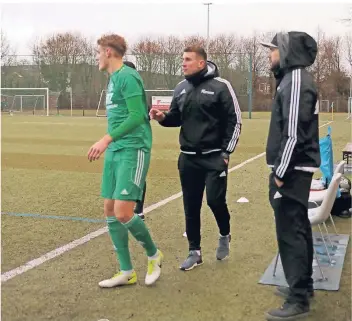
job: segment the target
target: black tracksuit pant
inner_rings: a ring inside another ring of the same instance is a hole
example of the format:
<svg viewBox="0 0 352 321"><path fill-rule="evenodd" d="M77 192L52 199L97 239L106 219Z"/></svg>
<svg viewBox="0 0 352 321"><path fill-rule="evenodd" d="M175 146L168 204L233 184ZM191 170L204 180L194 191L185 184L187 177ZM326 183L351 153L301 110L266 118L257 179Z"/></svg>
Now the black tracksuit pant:
<svg viewBox="0 0 352 321"><path fill-rule="evenodd" d="M140 201L136 201L135 210L134 208L134 213L139 214L143 213L144 207L145 198L147 185L146 182L143 189L143 193L142 198Z"/></svg>
<svg viewBox="0 0 352 321"><path fill-rule="evenodd" d="M200 250L201 237L200 232L201 222L200 215L204 190L206 186L207 203L214 215L221 234L224 236L230 234L230 217L226 201L228 167L222 157L220 151L208 154L192 155L181 153L178 161L178 165L183 195L183 199L186 222L186 231L189 244L189 250Z"/></svg>
<svg viewBox="0 0 352 321"><path fill-rule="evenodd" d="M308 217L308 205L309 193L313 174L300 171L293 171L286 177L284 185L280 188L276 185L273 174L270 175L269 182L269 199L275 215L277 240L281 259L285 276L290 289L289 302L298 303L305 305L309 304L307 294L307 290L313 288L312 272L313 254L313 246L311 226Z"/></svg>

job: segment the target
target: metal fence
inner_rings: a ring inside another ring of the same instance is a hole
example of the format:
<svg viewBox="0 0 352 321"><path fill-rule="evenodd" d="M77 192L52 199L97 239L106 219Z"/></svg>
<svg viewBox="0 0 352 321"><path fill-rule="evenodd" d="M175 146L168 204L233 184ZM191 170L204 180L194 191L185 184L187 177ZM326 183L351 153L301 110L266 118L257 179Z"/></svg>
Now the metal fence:
<svg viewBox="0 0 352 321"><path fill-rule="evenodd" d="M107 87L108 75L98 70L96 59L92 56L56 56L40 57L33 55L29 56L16 56L8 57L6 65L2 65L1 76L1 88L48 88L50 98L45 100L49 102L50 114L59 110L71 109L78 111L74 114L92 114L97 108L102 91ZM249 118L252 111L269 111L274 93L274 80L268 70L255 70L251 55L243 53L211 53L208 58L217 64L221 76L229 81L234 88L243 112L249 111ZM128 54L126 59L135 63L137 69L144 81L145 89L156 90L174 89L177 83L183 79L181 68L181 54L142 54L134 55ZM334 92L319 98L334 101L335 111L340 112L347 111L348 97ZM147 93L149 104L155 92L151 91ZM21 94L31 94L34 92L21 90ZM41 105L37 99L36 106Z"/></svg>
<svg viewBox="0 0 352 321"><path fill-rule="evenodd" d="M89 56L65 57L52 56L48 57L24 56L14 56L7 65L2 66L1 88L49 88L50 93L55 93L57 99L51 100L54 106L50 106L50 110L56 110L57 106L61 110L71 108L71 98L70 92L72 88L72 108L78 110L96 110L101 93L106 87L108 80L107 74L98 70L95 57ZM183 79L181 71L181 56L166 54L142 54L140 55L127 55L126 59L134 62L138 71L143 79L146 89L152 90L165 89L174 89L177 83ZM218 54L211 54L210 59L218 65L221 77L230 81L236 92L243 111L250 110L252 102L252 85L251 60L249 55L240 53ZM23 94L27 94L31 91L24 91Z"/></svg>

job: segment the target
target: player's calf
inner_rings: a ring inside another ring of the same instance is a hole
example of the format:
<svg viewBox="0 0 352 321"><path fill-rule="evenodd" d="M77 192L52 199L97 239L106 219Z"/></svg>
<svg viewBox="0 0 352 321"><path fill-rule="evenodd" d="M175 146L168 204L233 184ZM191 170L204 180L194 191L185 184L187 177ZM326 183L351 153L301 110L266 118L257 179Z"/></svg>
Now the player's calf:
<svg viewBox="0 0 352 321"><path fill-rule="evenodd" d="M121 271L117 273L111 278L100 282L99 286L104 288L108 288L123 285L135 284L137 281L137 277L132 265L130 254L128 246L128 231L124 225L115 217L114 212L114 205L115 201L111 199L104 199L104 211L109 232L120 267Z"/></svg>
<svg viewBox="0 0 352 321"><path fill-rule="evenodd" d="M146 284L148 285L152 284L160 277L161 269L162 253L157 248L144 221L137 215L133 213L134 206L133 202L116 200L115 203L115 215L123 221L123 225L128 229L135 238L144 248L148 257L148 272L146 278Z"/></svg>

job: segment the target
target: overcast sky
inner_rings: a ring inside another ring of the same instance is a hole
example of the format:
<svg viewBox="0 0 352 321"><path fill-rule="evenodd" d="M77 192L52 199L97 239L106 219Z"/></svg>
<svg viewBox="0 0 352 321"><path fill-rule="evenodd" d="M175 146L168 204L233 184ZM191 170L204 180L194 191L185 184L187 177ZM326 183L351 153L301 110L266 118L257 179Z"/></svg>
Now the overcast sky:
<svg viewBox="0 0 352 321"><path fill-rule="evenodd" d="M192 34L198 34L206 36L207 16L207 7L199 3L184 3L174 4L146 3L140 4L132 3L109 3L105 4L87 3L21 3L1 4L1 26L10 42L16 49L18 54L30 54L29 44L37 38L41 38L53 33L67 31L77 31L93 39L106 32L116 32L126 37L127 41L131 43L140 37L150 35L156 36L173 34L181 37ZM245 35L251 34L255 30L259 31L300 30L305 31L315 36L318 26L328 34L342 35L352 28L351 24L342 24L338 19L351 17L350 5L346 3L295 3L291 2L283 3L272 2L224 4L214 0L210 10L210 35L234 32Z"/></svg>

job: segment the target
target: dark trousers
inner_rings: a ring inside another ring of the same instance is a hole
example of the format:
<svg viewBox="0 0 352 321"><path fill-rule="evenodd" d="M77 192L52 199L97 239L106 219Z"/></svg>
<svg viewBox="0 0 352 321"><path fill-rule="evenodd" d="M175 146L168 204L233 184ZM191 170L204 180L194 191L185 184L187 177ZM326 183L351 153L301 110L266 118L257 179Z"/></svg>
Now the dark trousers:
<svg viewBox="0 0 352 321"><path fill-rule="evenodd" d="M228 167L219 152L203 155L190 155L181 153L179 157L178 165L183 195L183 199L186 222L186 231L189 244L189 250L200 250L201 237L200 232L201 222L200 215L204 190L206 186L207 203L214 215L221 235L225 236L230 233L230 217L226 201Z"/></svg>
<svg viewBox="0 0 352 321"><path fill-rule="evenodd" d="M307 291L313 289L312 269L313 257L313 243L311 226L308 217L308 202L310 186L311 186L312 174L298 171L293 171L285 180L285 184L280 188L276 185L273 174L270 175L269 184L269 199L275 215L277 240L281 259L285 276L290 289L290 294L288 301L305 305L309 304L307 295Z"/></svg>
<svg viewBox="0 0 352 321"><path fill-rule="evenodd" d="M134 208L134 213L139 214L143 213L144 207L145 198L146 190L146 186L147 184L145 183L143 191L142 199L140 201L136 201L135 210Z"/></svg>

